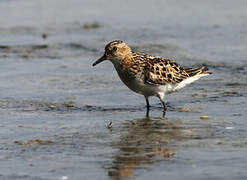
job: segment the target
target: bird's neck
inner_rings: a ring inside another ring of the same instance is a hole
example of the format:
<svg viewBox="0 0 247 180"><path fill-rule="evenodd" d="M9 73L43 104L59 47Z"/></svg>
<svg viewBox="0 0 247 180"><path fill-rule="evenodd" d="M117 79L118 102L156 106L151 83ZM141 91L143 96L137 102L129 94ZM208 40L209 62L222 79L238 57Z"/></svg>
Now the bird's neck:
<svg viewBox="0 0 247 180"><path fill-rule="evenodd" d="M131 55L124 55L126 56L119 58L121 59L117 58L111 59L111 62L114 64L115 68L124 70L125 69L129 68L129 67L135 63L133 60L133 59Z"/></svg>
<svg viewBox="0 0 247 180"><path fill-rule="evenodd" d="M133 65L134 64L135 64L134 60L132 56L133 55L128 55L126 56L125 56L122 62L122 66L123 70L126 69L127 69Z"/></svg>

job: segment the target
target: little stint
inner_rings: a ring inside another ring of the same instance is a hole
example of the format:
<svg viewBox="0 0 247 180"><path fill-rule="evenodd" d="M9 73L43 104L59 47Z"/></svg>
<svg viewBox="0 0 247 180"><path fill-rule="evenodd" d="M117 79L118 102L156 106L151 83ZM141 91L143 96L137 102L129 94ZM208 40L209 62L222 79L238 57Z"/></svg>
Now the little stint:
<svg viewBox="0 0 247 180"><path fill-rule="evenodd" d="M164 114L165 116L166 108L164 98L165 94L168 94L176 91L195 81L204 76L211 74L211 72L207 72L207 68L203 66L196 68L184 68L179 65L174 61L166 58L158 57L142 53L138 53L132 52L131 48L127 44L120 40L115 40L106 45L105 52L103 56L93 63L93 67L105 60L110 60L113 64L119 76L122 81L128 88L137 93L144 95L146 100L147 114L148 117L150 107L148 98L151 96L157 96L160 100L163 106Z"/></svg>

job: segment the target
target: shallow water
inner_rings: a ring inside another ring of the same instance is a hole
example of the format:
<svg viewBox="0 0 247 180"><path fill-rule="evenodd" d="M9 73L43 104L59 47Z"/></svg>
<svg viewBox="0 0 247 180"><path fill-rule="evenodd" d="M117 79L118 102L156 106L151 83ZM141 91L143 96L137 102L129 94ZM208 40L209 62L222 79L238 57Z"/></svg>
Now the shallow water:
<svg viewBox="0 0 247 180"><path fill-rule="evenodd" d="M0 78L0 179L165 179L243 179L247 177L246 169L247 131L246 119L247 85L246 46L247 38L246 25L247 20L246 1L199 1L195 0L183 2L175 1L136 1L86 1L72 0L69 4L66 0L38 1L11 1L1 0L0 5L0 61L1 65ZM92 68L93 61L102 55L106 43L115 39L121 39L129 43L134 50L171 58L185 66L207 65L213 74L204 78L176 93L165 96L168 107L166 118L162 118L162 107L157 98L151 98L150 118L145 118L145 101L143 97L128 90L120 81L112 65L108 61Z"/></svg>

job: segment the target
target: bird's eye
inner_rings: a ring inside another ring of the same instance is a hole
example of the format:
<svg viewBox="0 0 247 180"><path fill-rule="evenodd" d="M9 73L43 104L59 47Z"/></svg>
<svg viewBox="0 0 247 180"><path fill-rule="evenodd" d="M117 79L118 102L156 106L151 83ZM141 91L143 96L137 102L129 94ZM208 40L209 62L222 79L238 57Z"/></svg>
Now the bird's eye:
<svg viewBox="0 0 247 180"><path fill-rule="evenodd" d="M113 48L113 51L116 51L118 49L115 45Z"/></svg>

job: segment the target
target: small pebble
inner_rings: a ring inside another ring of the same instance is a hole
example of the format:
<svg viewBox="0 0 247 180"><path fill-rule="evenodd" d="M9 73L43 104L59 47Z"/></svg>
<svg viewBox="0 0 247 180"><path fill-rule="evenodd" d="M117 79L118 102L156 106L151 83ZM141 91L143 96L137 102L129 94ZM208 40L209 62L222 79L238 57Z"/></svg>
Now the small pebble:
<svg viewBox="0 0 247 180"><path fill-rule="evenodd" d="M28 59L29 57L29 55L28 54L24 54L23 56L22 54L22 58Z"/></svg>
<svg viewBox="0 0 247 180"><path fill-rule="evenodd" d="M192 94L192 97L200 96L198 94Z"/></svg>
<svg viewBox="0 0 247 180"><path fill-rule="evenodd" d="M174 156L176 154L173 152L164 152L163 155L164 158L170 158Z"/></svg>
<svg viewBox="0 0 247 180"><path fill-rule="evenodd" d="M224 143L222 142L217 142L217 145L222 145Z"/></svg>
<svg viewBox="0 0 247 180"><path fill-rule="evenodd" d="M101 27L101 25L97 23L92 23L94 24L85 24L83 27L83 29L89 30L90 29L97 29Z"/></svg>
<svg viewBox="0 0 247 180"><path fill-rule="evenodd" d="M72 104L68 104L65 106L70 107L76 107Z"/></svg>
<svg viewBox="0 0 247 180"><path fill-rule="evenodd" d="M49 108L53 109L57 107L55 105L51 105L50 104Z"/></svg>
<svg viewBox="0 0 247 180"><path fill-rule="evenodd" d="M201 116L200 119L205 120L211 119L209 118L211 117L204 115L206 116Z"/></svg>
<svg viewBox="0 0 247 180"><path fill-rule="evenodd" d="M67 180L68 178L68 176L63 176L59 179L62 180Z"/></svg>
<svg viewBox="0 0 247 180"><path fill-rule="evenodd" d="M177 111L180 112L191 112L191 109L187 108L181 108Z"/></svg>
<svg viewBox="0 0 247 180"><path fill-rule="evenodd" d="M48 35L46 33L42 33L42 38L45 39L46 39Z"/></svg>

